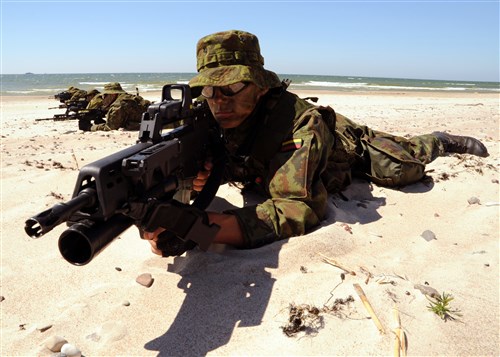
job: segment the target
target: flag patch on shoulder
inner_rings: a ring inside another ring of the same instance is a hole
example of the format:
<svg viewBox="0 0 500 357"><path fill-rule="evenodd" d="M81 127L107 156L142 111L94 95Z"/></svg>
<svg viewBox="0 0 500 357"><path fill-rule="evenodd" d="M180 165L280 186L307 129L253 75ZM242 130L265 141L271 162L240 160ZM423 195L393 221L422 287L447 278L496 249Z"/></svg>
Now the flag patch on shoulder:
<svg viewBox="0 0 500 357"><path fill-rule="evenodd" d="M281 148L281 152L285 152L298 149L301 148L303 144L303 140L301 139L293 139L291 140L290 140L283 142Z"/></svg>

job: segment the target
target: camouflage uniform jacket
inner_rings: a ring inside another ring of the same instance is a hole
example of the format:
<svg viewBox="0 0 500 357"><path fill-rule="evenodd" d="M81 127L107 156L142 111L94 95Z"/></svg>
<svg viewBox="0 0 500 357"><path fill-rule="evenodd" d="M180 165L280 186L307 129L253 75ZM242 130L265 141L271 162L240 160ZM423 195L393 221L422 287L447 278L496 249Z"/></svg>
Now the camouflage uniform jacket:
<svg viewBox="0 0 500 357"><path fill-rule="evenodd" d="M229 181L241 182L263 193L267 199L260 204L227 211L236 216L242 228L246 248L255 248L276 240L304 234L319 223L325 216L327 204L327 190L322 179L334 144L334 137L325 121L316 107L286 91L276 100L267 95L251 117L237 128L225 130L224 135L230 160L227 177Z"/></svg>
<svg viewBox="0 0 500 357"><path fill-rule="evenodd" d="M113 102L108 111L106 117L107 124L110 129L117 129L121 127L127 130L139 130L142 117L142 115L147 109L150 103L150 102L137 95L126 94L122 94Z"/></svg>
<svg viewBox="0 0 500 357"><path fill-rule="evenodd" d="M139 130L142 117L142 113L146 111L150 103L149 101L144 99L140 96L125 93L119 95L113 103L107 108L102 108L102 95L99 95L93 98L87 107L87 109L103 109L106 113L106 124L101 124L93 125L91 129L92 131L105 130L103 131L115 130L121 128L128 130Z"/></svg>
<svg viewBox="0 0 500 357"><path fill-rule="evenodd" d="M276 240L304 234L325 219L328 193L339 192L352 182L352 176L361 177L381 185L390 187L407 185L422 179L426 164L443 154L444 148L435 135L429 134L406 138L374 130L354 122L329 108L315 106L285 90L280 96L267 94L253 115L238 127L223 131L230 159L227 180L241 182L259 190L267 199L259 204L226 212L236 215L242 228L246 248L254 248Z"/></svg>

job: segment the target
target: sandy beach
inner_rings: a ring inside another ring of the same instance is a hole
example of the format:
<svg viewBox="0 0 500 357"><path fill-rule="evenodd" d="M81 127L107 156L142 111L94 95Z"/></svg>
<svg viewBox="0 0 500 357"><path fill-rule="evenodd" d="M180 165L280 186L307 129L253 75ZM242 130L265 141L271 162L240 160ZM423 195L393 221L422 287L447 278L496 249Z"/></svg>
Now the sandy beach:
<svg viewBox="0 0 500 357"><path fill-rule="evenodd" d="M253 250L237 250L215 245L206 253L196 249L176 258L162 258L152 254L148 243L140 239L136 227L127 230L88 265L75 267L61 257L57 244L65 224L38 239L29 238L24 231L25 220L59 202L70 200L80 167L135 143L138 132L81 132L74 121L34 121L63 111L47 109L58 104L53 98L6 96L1 98L1 336L0 356L53 356L65 341L80 350L82 356L374 356L500 356L499 325L499 94L440 92L300 92L300 96L319 96L319 104L332 106L337 112L375 129L405 136L441 131L477 137L486 145L491 155L486 158L455 154L439 158L427 166L427 177L423 182L393 190L358 180L342 194L330 197L328 218L313 232ZM245 199L236 188L223 185L210 207L215 210L244 205ZM451 318L444 319L428 309L432 293L451 294ZM150 274L153 280L149 288L135 281L142 274ZM160 93L145 94L146 99L159 101Z"/></svg>

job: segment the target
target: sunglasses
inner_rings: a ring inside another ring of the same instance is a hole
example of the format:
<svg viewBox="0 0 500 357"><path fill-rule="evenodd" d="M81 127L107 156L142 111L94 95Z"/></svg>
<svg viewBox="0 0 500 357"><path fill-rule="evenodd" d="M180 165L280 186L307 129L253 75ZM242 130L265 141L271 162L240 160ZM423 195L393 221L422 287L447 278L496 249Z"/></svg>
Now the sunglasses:
<svg viewBox="0 0 500 357"><path fill-rule="evenodd" d="M217 88L223 96L230 97L234 96L244 90L249 84L249 82L239 82L225 86L204 86L201 92L202 96L208 99L214 98L216 90Z"/></svg>

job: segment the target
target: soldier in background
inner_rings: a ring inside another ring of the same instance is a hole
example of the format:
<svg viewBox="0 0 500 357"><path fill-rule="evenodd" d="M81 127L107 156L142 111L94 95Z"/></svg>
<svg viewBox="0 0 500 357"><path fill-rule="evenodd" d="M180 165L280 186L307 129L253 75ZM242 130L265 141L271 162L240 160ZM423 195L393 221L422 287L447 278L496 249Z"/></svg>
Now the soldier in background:
<svg viewBox="0 0 500 357"><path fill-rule="evenodd" d="M68 100L76 93L80 91L82 91L78 88L73 86L70 86L68 89L58 93L54 95L54 98L58 100L60 101L58 102L64 103Z"/></svg>
<svg viewBox="0 0 500 357"><path fill-rule="evenodd" d="M69 100L69 102L74 102L83 101L88 103L97 95L101 93L96 89L93 89L89 91L78 89L79 90L75 91Z"/></svg>
<svg viewBox="0 0 500 357"><path fill-rule="evenodd" d="M68 90L55 94L54 98L59 100L61 103L58 108L67 108L64 114L55 114L53 120L64 120L77 118L79 122L79 129L86 130L90 130L90 122L93 121L99 123L103 123L101 112L90 112L86 109L90 101L100 93L96 88L89 91L83 90L73 86L69 86ZM48 108L52 110L57 108Z"/></svg>
<svg viewBox="0 0 500 357"><path fill-rule="evenodd" d="M102 93L94 97L87 106L87 109L99 109L106 115L106 122L92 125L89 129L92 131L108 131L123 128L126 130L139 130L142 117L142 115L151 103L138 95L133 95L128 93L123 90L120 84L115 82L106 84Z"/></svg>
<svg viewBox="0 0 500 357"><path fill-rule="evenodd" d="M81 109L85 108L88 104L94 97L100 93L97 89L93 89L88 91L72 86L71 85L68 89L62 92L58 93L54 97L62 103L68 107L72 105L74 106L78 103L85 103L81 108Z"/></svg>

